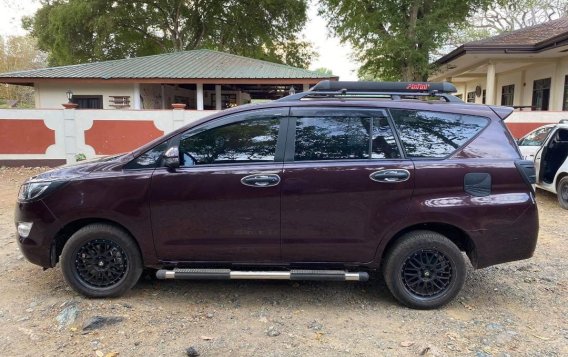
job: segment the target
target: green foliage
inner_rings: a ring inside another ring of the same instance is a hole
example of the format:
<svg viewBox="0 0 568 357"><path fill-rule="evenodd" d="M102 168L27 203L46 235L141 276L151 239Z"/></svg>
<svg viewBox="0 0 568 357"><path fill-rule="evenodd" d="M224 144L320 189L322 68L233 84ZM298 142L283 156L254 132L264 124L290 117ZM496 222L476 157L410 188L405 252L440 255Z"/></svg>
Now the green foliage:
<svg viewBox="0 0 568 357"><path fill-rule="evenodd" d="M324 67L320 67L313 70L313 71L326 76L333 76L333 73L331 69Z"/></svg>
<svg viewBox="0 0 568 357"><path fill-rule="evenodd" d="M23 24L38 40L40 48L49 52L49 65L64 65L203 48L228 52L240 55L302 67L307 67L313 54L310 45L297 36L306 21L307 0L246 0L242 1L220 0L150 0L146 1L128 0L54 0L45 2L34 16L24 19Z"/></svg>
<svg viewBox="0 0 568 357"><path fill-rule="evenodd" d="M0 35L0 73L12 72L15 71L37 69L45 66L45 55L37 49L36 42L34 38L27 36L10 36L4 39ZM3 99L2 107L10 107L10 104L16 103L16 107L23 108L30 108L34 107L34 87L0 84L0 98Z"/></svg>
<svg viewBox="0 0 568 357"><path fill-rule="evenodd" d="M331 28L342 40L352 45L362 66L359 71L359 76L367 79L396 80L426 80L432 68L430 64L431 54L444 43L453 30L454 26L463 24L467 17L477 9L485 6L492 2L488 0L383 0L379 1L363 0L320 0L320 12L328 21Z"/></svg>

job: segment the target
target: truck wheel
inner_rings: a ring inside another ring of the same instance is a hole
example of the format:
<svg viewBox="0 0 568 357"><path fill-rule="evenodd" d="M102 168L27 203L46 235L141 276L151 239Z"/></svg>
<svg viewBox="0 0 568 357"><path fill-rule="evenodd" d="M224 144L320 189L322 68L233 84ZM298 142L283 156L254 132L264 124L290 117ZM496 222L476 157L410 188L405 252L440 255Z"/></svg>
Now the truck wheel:
<svg viewBox="0 0 568 357"><path fill-rule="evenodd" d="M564 176L559 182L557 188L557 195L560 206L565 209L568 209L568 176Z"/></svg>
<svg viewBox="0 0 568 357"><path fill-rule="evenodd" d="M465 281L466 267L462 253L455 244L443 235L430 231L413 231L404 235L387 254L383 269L384 279L390 291L397 300L408 307L419 309L432 309L445 305L459 293Z"/></svg>
<svg viewBox="0 0 568 357"><path fill-rule="evenodd" d="M85 296L95 298L117 297L131 289L137 282L143 270L142 260L137 246L132 237L119 228L105 224L93 224L84 227L75 232L64 246L61 257L62 272L67 283L76 291Z"/></svg>

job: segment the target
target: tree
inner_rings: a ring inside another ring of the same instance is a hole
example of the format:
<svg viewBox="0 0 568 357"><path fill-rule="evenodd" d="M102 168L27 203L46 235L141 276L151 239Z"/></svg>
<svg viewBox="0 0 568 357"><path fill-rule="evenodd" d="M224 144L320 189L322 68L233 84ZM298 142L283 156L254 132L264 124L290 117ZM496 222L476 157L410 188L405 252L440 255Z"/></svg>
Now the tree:
<svg viewBox="0 0 568 357"><path fill-rule="evenodd" d="M313 70L313 71L318 73L322 75L329 76L333 76L333 73L331 69L324 67L320 67Z"/></svg>
<svg viewBox="0 0 568 357"><path fill-rule="evenodd" d="M431 69L430 62L432 53L443 44L453 30L455 25L463 24L469 15L488 4L491 0L384 0L380 1L364 0L320 0L320 12L327 20L333 32L338 35L343 42L350 42L362 66L359 70L359 77L387 80L426 80Z"/></svg>
<svg viewBox="0 0 568 357"><path fill-rule="evenodd" d="M481 9L471 15L466 22L466 26L455 28L446 45L440 49L440 56L465 43L472 41L479 40L506 32L532 26L560 18L560 17L568 15L568 1L564 0L509 0L501 4L496 3L484 9Z"/></svg>
<svg viewBox="0 0 568 357"><path fill-rule="evenodd" d="M474 28L483 30L484 29L493 35L535 25L557 19L568 14L568 1L564 0L510 0L503 4L496 4L475 13L469 18Z"/></svg>
<svg viewBox="0 0 568 357"><path fill-rule="evenodd" d="M0 36L0 73L24 70L28 70L40 68L45 66L45 54L41 52L37 49L36 42L34 38L27 36L11 36L5 39ZM33 97L33 87L10 85L0 85L0 98L7 100L18 100L20 106L24 106L33 107L34 100Z"/></svg>
<svg viewBox="0 0 568 357"><path fill-rule="evenodd" d="M43 5L34 16L23 19L24 27L37 37L40 49L49 52L49 65L63 65L147 55L169 52L204 48L228 52L240 55L302 67L307 67L313 54L310 44L297 36L306 21L307 0L245 0L241 1L223 0L122 0L44 0Z"/></svg>

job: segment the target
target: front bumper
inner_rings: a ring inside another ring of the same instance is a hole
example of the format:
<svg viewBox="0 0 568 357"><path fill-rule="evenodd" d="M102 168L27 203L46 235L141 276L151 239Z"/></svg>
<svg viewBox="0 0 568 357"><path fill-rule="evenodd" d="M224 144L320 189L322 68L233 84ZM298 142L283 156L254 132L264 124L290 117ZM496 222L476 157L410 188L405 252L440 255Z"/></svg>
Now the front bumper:
<svg viewBox="0 0 568 357"><path fill-rule="evenodd" d="M32 263L47 268L52 267L51 251L54 238L58 230L57 219L47 207L43 200L31 202L17 202L15 210L15 226L17 227L18 222L34 222L29 235L25 238L21 237L16 231L16 237L18 244L20 250L26 259Z"/></svg>

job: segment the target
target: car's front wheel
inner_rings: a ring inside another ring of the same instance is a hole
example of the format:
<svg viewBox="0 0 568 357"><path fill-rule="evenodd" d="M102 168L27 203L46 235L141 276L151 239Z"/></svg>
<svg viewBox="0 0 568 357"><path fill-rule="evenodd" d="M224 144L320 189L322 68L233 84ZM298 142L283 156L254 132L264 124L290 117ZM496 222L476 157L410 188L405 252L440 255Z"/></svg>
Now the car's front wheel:
<svg viewBox="0 0 568 357"><path fill-rule="evenodd" d="M557 186L557 195L560 206L565 209L568 209L568 176L564 176L559 182Z"/></svg>
<svg viewBox="0 0 568 357"><path fill-rule="evenodd" d="M411 308L424 309L431 309L445 305L459 293L465 281L466 267L462 253L454 243L444 236L438 233L430 231L413 231L406 234L388 251L383 268L383 273L386 284L393 295L398 301Z"/></svg>
<svg viewBox="0 0 568 357"><path fill-rule="evenodd" d="M131 236L124 231L111 225L103 224L91 224L80 229L72 235L64 247L61 256L61 264L64 277L68 284L79 293L88 297L99 298L120 296L133 287L138 280L143 270L142 260L137 246Z"/></svg>

